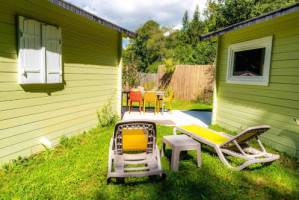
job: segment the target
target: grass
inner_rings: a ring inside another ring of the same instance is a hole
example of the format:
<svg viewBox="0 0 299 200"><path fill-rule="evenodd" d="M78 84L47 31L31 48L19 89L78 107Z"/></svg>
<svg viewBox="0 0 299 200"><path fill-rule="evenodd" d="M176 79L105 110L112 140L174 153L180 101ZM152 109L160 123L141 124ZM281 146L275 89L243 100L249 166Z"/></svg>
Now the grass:
<svg viewBox="0 0 299 200"><path fill-rule="evenodd" d="M193 100L189 101L176 98L175 97L172 101L172 109L175 110L182 110L205 111L212 111L212 103L205 103ZM133 107L136 108L138 107L139 109L139 103L137 102L133 102ZM126 99L124 96L123 102L123 106L126 106ZM169 109L169 104L167 103L165 103L165 109ZM149 107L154 109L154 103L151 103ZM148 108L148 104L146 104L146 108ZM162 102L161 105L162 107Z"/></svg>
<svg viewBox="0 0 299 200"><path fill-rule="evenodd" d="M15 160L12 165L5 165L0 172L0 199L253 199L298 199L299 178L296 166L296 161L285 155L281 154L281 159L270 164L256 164L243 171L233 171L225 167L213 151L203 145L202 152L202 168L197 168L196 163L196 152L192 151L181 155L179 172L170 172L170 165L171 149L166 148L166 156L162 158L162 167L166 170L167 180L161 181L159 177L153 178L144 177L134 178L127 178L124 183L118 183L113 179L112 184L106 185L108 149L109 143L112 136L113 127L93 129L76 137L69 138L63 137L61 141L61 145L53 150L46 151L26 159ZM162 135L172 135L172 128L158 125L157 136L157 143L161 148ZM220 130L217 126L211 127Z"/></svg>

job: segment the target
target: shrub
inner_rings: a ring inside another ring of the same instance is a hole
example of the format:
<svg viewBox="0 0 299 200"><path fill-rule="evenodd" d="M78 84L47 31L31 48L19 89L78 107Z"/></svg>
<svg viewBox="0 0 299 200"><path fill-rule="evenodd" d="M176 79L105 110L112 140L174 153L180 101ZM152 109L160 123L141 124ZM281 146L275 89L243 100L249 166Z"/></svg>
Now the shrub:
<svg viewBox="0 0 299 200"><path fill-rule="evenodd" d="M173 89L168 86L163 87L159 88L165 92L165 97L169 97L172 91L176 92L173 90L175 89ZM174 95L175 97L175 92Z"/></svg>
<svg viewBox="0 0 299 200"><path fill-rule="evenodd" d="M104 106L99 113L99 111L97 111L97 113L99 122L99 126L101 127L105 127L114 125L119 119L119 117L116 113L115 109L113 109L112 104L110 99Z"/></svg>
<svg viewBox="0 0 299 200"><path fill-rule="evenodd" d="M151 90L155 88L155 82L148 82L143 84L144 90Z"/></svg>
<svg viewBox="0 0 299 200"><path fill-rule="evenodd" d="M178 63L172 60L174 59L170 58L168 59L163 59L164 64L165 62L165 66L166 67L162 68L165 73L168 74L173 74L175 70L175 68L177 64Z"/></svg>
<svg viewBox="0 0 299 200"><path fill-rule="evenodd" d="M159 80L161 81L160 84L162 85L158 86L163 89L169 86L171 79L176 67L177 63L178 62L173 61L172 58L168 58L170 59L163 59L164 67L162 67L162 69L164 72L164 73L161 79Z"/></svg>
<svg viewBox="0 0 299 200"><path fill-rule="evenodd" d="M147 70L146 68L146 73L157 73L159 65L163 64L160 62L156 62L148 66Z"/></svg>
<svg viewBox="0 0 299 200"><path fill-rule="evenodd" d="M212 103L213 101L213 91L208 89L204 89L201 93L199 93L196 99L196 101L204 103Z"/></svg>

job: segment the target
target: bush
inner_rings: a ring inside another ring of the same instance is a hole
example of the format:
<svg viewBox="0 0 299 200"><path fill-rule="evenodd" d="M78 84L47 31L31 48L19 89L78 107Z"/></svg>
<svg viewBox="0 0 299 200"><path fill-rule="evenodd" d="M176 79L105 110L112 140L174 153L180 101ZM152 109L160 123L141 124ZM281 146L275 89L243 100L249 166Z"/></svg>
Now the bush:
<svg viewBox="0 0 299 200"><path fill-rule="evenodd" d="M119 117L116 113L115 109L113 109L112 104L110 99L107 104L105 104L103 108L102 108L100 112L98 110L97 113L99 122L99 126L101 127L105 127L114 125L119 119Z"/></svg>
<svg viewBox="0 0 299 200"><path fill-rule="evenodd" d="M70 138L64 135L64 137L63 135L60 139L60 145L64 146L65 147L72 148L74 145L79 143L79 136L75 137L75 136L70 137Z"/></svg>
<svg viewBox="0 0 299 200"><path fill-rule="evenodd" d="M213 91L208 89L204 89L201 93L199 93L196 99L196 101L204 103L212 103L213 101Z"/></svg>
<svg viewBox="0 0 299 200"><path fill-rule="evenodd" d="M160 62L156 62L148 66L147 70L146 68L146 73L157 73L158 71L158 69L159 65L163 64Z"/></svg>
<svg viewBox="0 0 299 200"><path fill-rule="evenodd" d="M148 82L143 84L144 90L150 91L149 90L155 89L155 82Z"/></svg>
<svg viewBox="0 0 299 200"><path fill-rule="evenodd" d="M163 61L165 64L164 66L166 67L161 69L165 72L165 73L171 75L169 74L173 74L175 70L175 68L178 63L172 60L174 59L170 58L168 59L163 59Z"/></svg>

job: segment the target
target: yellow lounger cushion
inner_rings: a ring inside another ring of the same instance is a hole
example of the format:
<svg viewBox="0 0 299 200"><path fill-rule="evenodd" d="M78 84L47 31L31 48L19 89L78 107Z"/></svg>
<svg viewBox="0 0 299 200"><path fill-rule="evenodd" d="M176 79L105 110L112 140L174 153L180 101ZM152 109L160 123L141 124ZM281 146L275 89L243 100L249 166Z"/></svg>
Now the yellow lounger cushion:
<svg viewBox="0 0 299 200"><path fill-rule="evenodd" d="M200 136L201 137L207 140L216 144L221 144L225 142L229 139L212 131L201 127L196 125L189 125L187 126L180 126L179 128L183 129L190 132Z"/></svg>
<svg viewBox="0 0 299 200"><path fill-rule="evenodd" d="M147 130L141 129L123 129L122 136L123 134L123 151L146 151L147 148L148 136Z"/></svg>

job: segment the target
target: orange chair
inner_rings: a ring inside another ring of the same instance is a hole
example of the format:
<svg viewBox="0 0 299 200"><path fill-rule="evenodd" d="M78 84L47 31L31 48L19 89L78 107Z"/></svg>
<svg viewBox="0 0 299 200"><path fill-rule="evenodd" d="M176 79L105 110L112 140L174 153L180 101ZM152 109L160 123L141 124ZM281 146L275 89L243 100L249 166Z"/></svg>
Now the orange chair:
<svg viewBox="0 0 299 200"><path fill-rule="evenodd" d="M130 100L129 107L129 114L132 110L132 102L139 102L139 110L141 115L141 101L143 100L142 97L141 92L139 91L130 91L129 96L129 102Z"/></svg>
<svg viewBox="0 0 299 200"><path fill-rule="evenodd" d="M156 114L158 98L157 100L157 94L156 92L152 92L146 91L144 95L143 108L143 112L145 115L145 103L148 102L150 106L150 103L155 103L155 110L154 114Z"/></svg>
<svg viewBox="0 0 299 200"><path fill-rule="evenodd" d="M172 100L174 93L174 91L172 90L169 97L164 99L164 103L168 102L169 104L170 110L171 115L172 113L171 100ZM159 99L158 106L158 113L160 110L160 102L163 102L163 99Z"/></svg>

